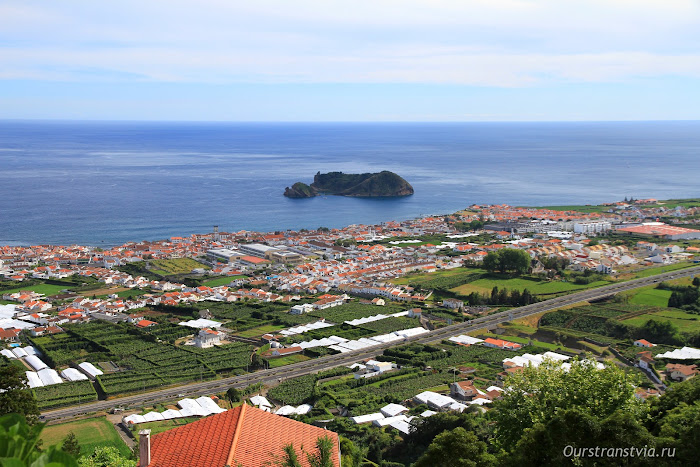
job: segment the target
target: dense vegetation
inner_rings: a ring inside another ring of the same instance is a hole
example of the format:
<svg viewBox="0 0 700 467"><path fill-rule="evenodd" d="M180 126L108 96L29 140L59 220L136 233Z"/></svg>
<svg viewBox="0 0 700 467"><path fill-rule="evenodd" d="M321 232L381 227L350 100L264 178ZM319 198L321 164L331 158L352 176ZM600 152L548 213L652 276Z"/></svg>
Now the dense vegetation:
<svg viewBox="0 0 700 467"><path fill-rule="evenodd" d="M694 314L700 314L700 277L695 277L691 286L675 286L665 283L659 284L658 288L666 290L671 290L672 292L668 302L668 307L679 308Z"/></svg>
<svg viewBox="0 0 700 467"><path fill-rule="evenodd" d="M680 331L671 321L660 319L651 319L654 313L660 310L645 306L633 305L615 304L604 306L590 306L564 310L559 310L545 314L540 321L540 327L556 331L557 329L577 331L583 333L605 336L621 340L634 340L643 338L655 343L673 345L700 345L700 331ZM626 320L637 316L642 318L651 317L639 325L626 322Z"/></svg>
<svg viewBox="0 0 700 467"><path fill-rule="evenodd" d="M530 256L526 251L509 248L505 248L498 250L489 252L483 260L483 267L487 270L491 272L497 271L502 273L511 272L517 274L523 274L529 271L530 265Z"/></svg>
<svg viewBox="0 0 700 467"><path fill-rule="evenodd" d="M576 361L568 373L560 371L555 364L545 364L510 377L504 385L514 389L505 393L503 399L495 402L489 412L440 413L427 418L416 418L411 423L415 428L410 434L399 437L391 428L383 431L353 424L345 418L335 419L328 427L351 439L366 461L383 466L473 466L570 465L597 466L630 465L695 465L697 434L700 430L700 377L675 385L664 395L648 404L640 403L633 395L634 385L638 384L634 376L611 364L603 371L584 361ZM588 447L654 449L649 457L639 456L623 458L613 456L581 457L574 459L566 455L567 445L577 449Z"/></svg>
<svg viewBox="0 0 700 467"><path fill-rule="evenodd" d="M107 396L145 390L175 383L214 378L217 374L228 375L244 371L251 363L252 346L242 343L234 343L207 349L199 349L188 346L175 346L171 342L174 335L167 332L185 332L192 335L193 330L178 326L164 326L162 331L168 339L160 340L148 330L140 330L128 323L112 324L101 320L79 325L65 325L66 333L49 337L35 338L33 342L43 354L46 362L55 367L64 366L73 362L78 363L88 360L92 363L113 362L120 371L98 377L98 386Z"/></svg>

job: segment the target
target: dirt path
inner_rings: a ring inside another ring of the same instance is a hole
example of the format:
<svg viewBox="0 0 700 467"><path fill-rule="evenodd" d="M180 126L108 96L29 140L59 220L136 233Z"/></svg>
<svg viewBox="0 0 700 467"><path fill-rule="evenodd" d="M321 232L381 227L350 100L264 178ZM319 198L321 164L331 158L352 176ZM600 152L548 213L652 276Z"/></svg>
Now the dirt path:
<svg viewBox="0 0 700 467"><path fill-rule="evenodd" d="M122 417L127 414L121 413L119 414L109 414L106 416L107 420L111 422L114 426L117 432L122 439L129 448L133 451L135 447L135 442L128 430L121 424Z"/></svg>

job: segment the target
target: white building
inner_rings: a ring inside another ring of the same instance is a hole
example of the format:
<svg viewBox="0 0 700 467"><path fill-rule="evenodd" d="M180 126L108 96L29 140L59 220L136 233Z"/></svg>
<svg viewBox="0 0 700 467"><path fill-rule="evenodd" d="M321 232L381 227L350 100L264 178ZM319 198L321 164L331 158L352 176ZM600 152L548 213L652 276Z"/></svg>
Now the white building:
<svg viewBox="0 0 700 467"><path fill-rule="evenodd" d="M596 234L608 232L613 227L609 221L583 221L581 222L575 222L573 225L573 230L575 233L586 234Z"/></svg>
<svg viewBox="0 0 700 467"><path fill-rule="evenodd" d="M194 345L199 348L209 348L215 345L220 345L221 332L208 329L201 329L195 337L194 341Z"/></svg>
<svg viewBox="0 0 700 467"><path fill-rule="evenodd" d="M314 306L311 304L298 304L300 305L295 305L290 309L289 313L292 314L300 315L306 313L308 313L314 310Z"/></svg>

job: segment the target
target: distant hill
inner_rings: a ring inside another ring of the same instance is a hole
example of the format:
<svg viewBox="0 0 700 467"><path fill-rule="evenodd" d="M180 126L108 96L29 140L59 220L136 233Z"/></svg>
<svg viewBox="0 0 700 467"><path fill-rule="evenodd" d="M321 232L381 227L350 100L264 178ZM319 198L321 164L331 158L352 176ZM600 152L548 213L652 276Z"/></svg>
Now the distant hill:
<svg viewBox="0 0 700 467"><path fill-rule="evenodd" d="M284 195L291 198L307 198L317 196L321 194L329 194L343 196L366 197L394 197L412 195L414 191L413 187L402 177L390 171L384 171L377 173L353 174L347 174L340 172L332 172L324 174L318 172L314 177L314 182L310 185L299 182L285 189Z"/></svg>

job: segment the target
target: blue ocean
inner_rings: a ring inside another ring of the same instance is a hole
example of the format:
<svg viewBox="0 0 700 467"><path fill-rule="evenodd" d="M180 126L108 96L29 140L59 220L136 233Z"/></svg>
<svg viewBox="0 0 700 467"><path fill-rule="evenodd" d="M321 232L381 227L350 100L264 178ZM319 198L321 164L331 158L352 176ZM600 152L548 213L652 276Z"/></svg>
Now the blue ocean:
<svg viewBox="0 0 700 467"><path fill-rule="evenodd" d="M109 245L210 232L215 224L223 231L254 230L269 231L364 224L453 212L474 203L503 203L526 206L602 203L630 197L678 198L700 196L700 122L515 123L202 123L1 121L0 126L0 244L70 244ZM341 171L349 173L374 172L392 170L407 179L416 190L413 196L391 199L363 199L326 196L309 199L287 199L283 190L297 181L311 182L316 172Z"/></svg>

